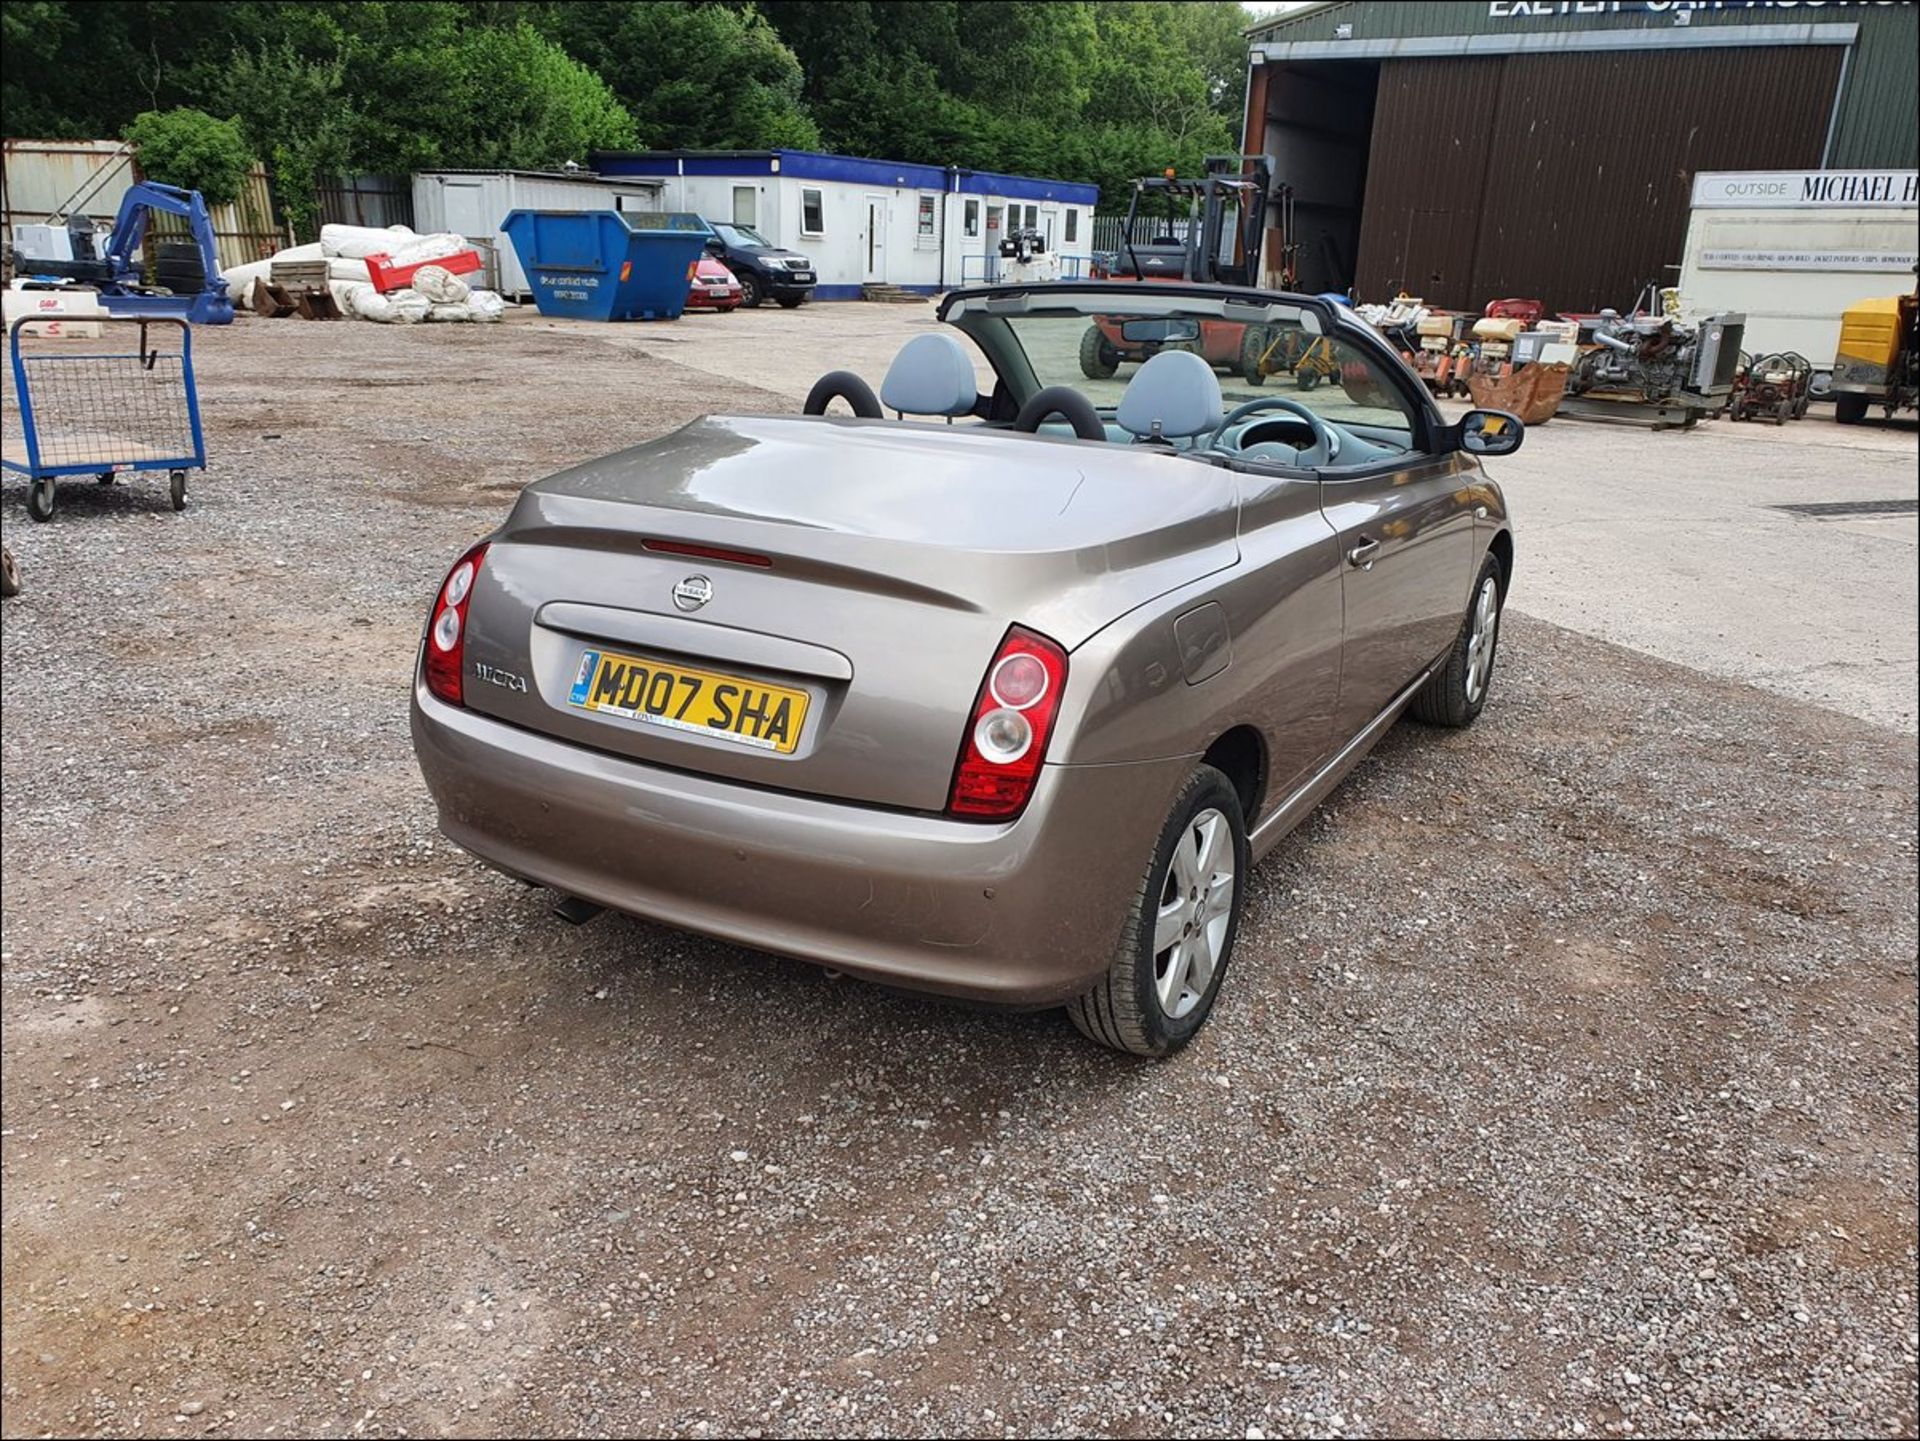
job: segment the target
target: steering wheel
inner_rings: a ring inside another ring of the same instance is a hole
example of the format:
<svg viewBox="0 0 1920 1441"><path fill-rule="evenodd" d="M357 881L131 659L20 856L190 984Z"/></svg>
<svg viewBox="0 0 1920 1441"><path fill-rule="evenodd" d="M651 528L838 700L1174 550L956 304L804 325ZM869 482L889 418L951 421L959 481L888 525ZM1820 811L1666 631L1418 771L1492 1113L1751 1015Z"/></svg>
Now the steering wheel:
<svg viewBox="0 0 1920 1441"><path fill-rule="evenodd" d="M1314 433L1317 447L1324 451L1329 462L1337 458L1340 447L1340 436L1315 411L1301 403L1283 396L1262 396L1241 404L1226 415L1208 439L1206 449L1217 448L1222 437L1231 428L1248 417L1266 410L1280 410L1288 412L1305 422Z"/></svg>

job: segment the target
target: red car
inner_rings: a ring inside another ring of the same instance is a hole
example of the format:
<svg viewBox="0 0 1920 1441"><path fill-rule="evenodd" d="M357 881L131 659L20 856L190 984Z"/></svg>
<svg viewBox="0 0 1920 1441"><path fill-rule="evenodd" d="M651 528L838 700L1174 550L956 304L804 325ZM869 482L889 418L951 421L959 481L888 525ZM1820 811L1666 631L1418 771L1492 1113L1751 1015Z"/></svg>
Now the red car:
<svg viewBox="0 0 1920 1441"><path fill-rule="evenodd" d="M743 290L737 279L725 265L709 256L702 256L689 271L690 288L685 308L689 310L731 311L742 304Z"/></svg>

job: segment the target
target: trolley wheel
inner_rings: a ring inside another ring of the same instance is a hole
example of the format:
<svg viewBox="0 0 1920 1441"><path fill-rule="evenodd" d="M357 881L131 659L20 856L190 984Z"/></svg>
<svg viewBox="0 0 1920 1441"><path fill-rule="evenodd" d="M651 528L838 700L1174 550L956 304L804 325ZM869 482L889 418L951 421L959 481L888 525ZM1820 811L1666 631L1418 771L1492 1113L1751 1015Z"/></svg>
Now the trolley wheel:
<svg viewBox="0 0 1920 1441"><path fill-rule="evenodd" d="M1314 389L1320 384L1321 376L1317 370L1310 368L1304 368L1296 371L1295 380L1297 388L1304 391Z"/></svg>
<svg viewBox="0 0 1920 1441"><path fill-rule="evenodd" d="M28 512L31 518L39 522L47 521L52 517L55 508L56 480L52 477L42 477L31 481L28 497Z"/></svg>
<svg viewBox="0 0 1920 1441"><path fill-rule="evenodd" d="M186 507L186 472L182 470L173 470L170 476L170 496L172 508L175 512L183 511Z"/></svg>
<svg viewBox="0 0 1920 1441"><path fill-rule="evenodd" d="M113 484L115 479L115 473L111 470L98 473L96 480L97 484L104 486L108 486Z"/></svg>

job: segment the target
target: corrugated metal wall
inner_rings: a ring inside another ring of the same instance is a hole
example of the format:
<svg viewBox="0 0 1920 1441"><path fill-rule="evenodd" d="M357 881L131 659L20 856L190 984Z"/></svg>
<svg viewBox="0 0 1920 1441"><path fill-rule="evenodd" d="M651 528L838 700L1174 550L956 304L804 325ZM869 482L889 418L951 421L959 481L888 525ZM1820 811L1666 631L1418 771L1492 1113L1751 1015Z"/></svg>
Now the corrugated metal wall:
<svg viewBox="0 0 1920 1441"><path fill-rule="evenodd" d="M1696 39L1701 31L1723 31L1737 48L1741 31L1761 26L1852 24L1858 26L1827 164L1833 168L1920 168L1920 7L1912 3L1782 4L1687 7L1687 29ZM1649 49L1660 51L1662 36L1675 33L1678 6L1652 10L1638 4L1586 11L1557 6L1553 14L1494 17L1486 0L1352 0L1275 16L1251 32L1253 44L1332 41L1339 25L1352 26L1350 44L1399 38L1557 36L1599 31L1645 31ZM1774 98L1751 89L1737 100L1743 113ZM1756 169L1759 165L1740 163L1727 168Z"/></svg>
<svg viewBox="0 0 1920 1441"><path fill-rule="evenodd" d="M1778 47L1393 60L1382 63L1356 279L1364 296L1386 295L1401 284L1431 301L1463 309L1502 296L1535 296L1557 309L1625 308L1646 281L1673 282L1684 244L1692 176L1698 171L1812 168L1819 164L1842 55L1837 47Z"/></svg>
<svg viewBox="0 0 1920 1441"><path fill-rule="evenodd" d="M1920 8L1911 3L1892 6L1850 7L1838 14L1830 6L1823 18L1857 18L1861 24L1861 37L1853 51L1829 161L1830 167L1920 169Z"/></svg>
<svg viewBox="0 0 1920 1441"><path fill-rule="evenodd" d="M128 188L140 177L137 161L127 146L112 140L45 141L8 138L4 144L4 165L0 169L0 226L9 237L13 225L43 222L57 210L63 218L69 209L92 217L100 227L110 225ZM257 162L243 179L236 201L208 207L220 269L269 256L286 241L276 226L266 170ZM180 240L191 235L186 219L156 212L149 219L154 234Z"/></svg>

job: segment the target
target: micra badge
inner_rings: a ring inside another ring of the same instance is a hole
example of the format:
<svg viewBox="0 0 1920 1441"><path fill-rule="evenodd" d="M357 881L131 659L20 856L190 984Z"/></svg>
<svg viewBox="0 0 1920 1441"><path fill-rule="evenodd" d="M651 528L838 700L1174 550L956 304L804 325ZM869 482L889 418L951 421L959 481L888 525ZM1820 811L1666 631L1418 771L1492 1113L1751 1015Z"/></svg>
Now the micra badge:
<svg viewBox="0 0 1920 1441"><path fill-rule="evenodd" d="M529 692L529 685L526 678L476 661L473 668L476 677L499 687L522 693Z"/></svg>
<svg viewBox="0 0 1920 1441"><path fill-rule="evenodd" d="M694 574L686 577L673 587L672 598L676 607L684 612L690 612L699 609L711 600L713 593L712 583L706 575Z"/></svg>

